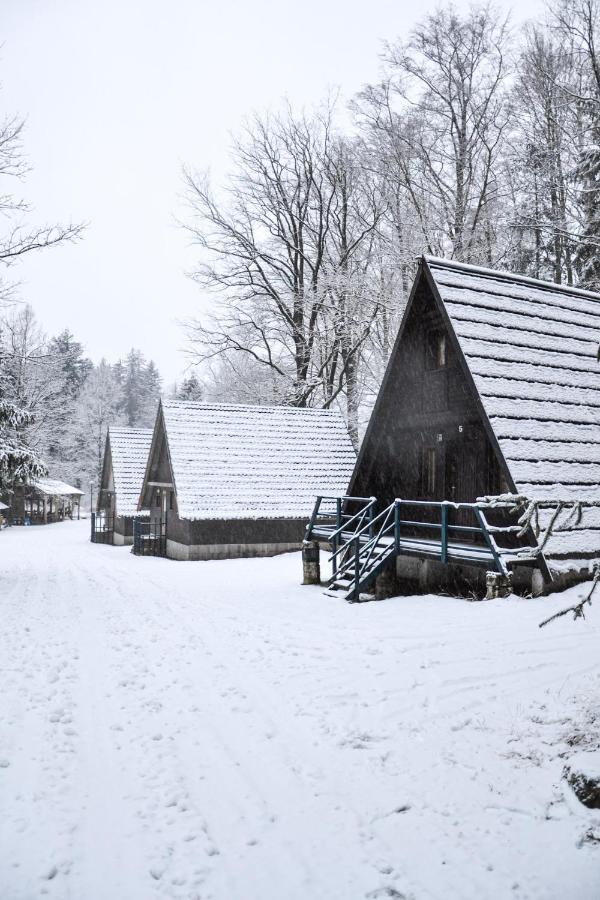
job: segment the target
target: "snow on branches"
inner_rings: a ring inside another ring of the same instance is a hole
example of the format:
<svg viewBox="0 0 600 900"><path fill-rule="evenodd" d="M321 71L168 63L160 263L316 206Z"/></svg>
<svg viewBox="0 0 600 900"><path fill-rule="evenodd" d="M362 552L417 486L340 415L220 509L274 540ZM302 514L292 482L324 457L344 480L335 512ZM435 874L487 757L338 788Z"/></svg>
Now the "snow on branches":
<svg viewBox="0 0 600 900"><path fill-rule="evenodd" d="M522 495L508 493L500 495L478 498L478 502L484 502L491 508L507 508L511 513L519 515L518 522L520 529L516 536L523 537L531 529L537 541L537 547L526 548L529 556L539 556L544 550L550 538L555 534L574 530L581 525L584 510L588 508L600 508L600 499L581 500L563 499L531 499ZM547 509L550 516L546 524L540 521L540 513Z"/></svg>
<svg viewBox="0 0 600 900"><path fill-rule="evenodd" d="M565 615L571 612L573 613L573 619L585 618L584 607L592 604L592 597L600 581L600 563L594 567L594 573L590 590L580 602L569 607L567 607L554 614L539 624L539 628L543 627L552 621Z"/></svg>

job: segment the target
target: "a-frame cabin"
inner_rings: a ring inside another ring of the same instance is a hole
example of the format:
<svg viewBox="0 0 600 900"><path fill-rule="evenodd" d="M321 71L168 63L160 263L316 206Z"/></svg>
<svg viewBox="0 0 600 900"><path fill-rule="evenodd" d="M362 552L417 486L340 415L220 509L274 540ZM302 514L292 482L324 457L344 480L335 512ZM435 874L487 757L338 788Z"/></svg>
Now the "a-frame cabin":
<svg viewBox="0 0 600 900"><path fill-rule="evenodd" d="M92 517L92 525L91 538L93 542L121 545L129 545L133 543L133 519L139 515L138 503L152 438L152 430L119 426L110 426L107 432L100 485L97 500L96 512Z"/></svg>
<svg viewBox="0 0 600 900"><path fill-rule="evenodd" d="M596 358L600 333L600 296L585 291L430 257L421 258L415 281L348 489L349 496L378 499L374 510L381 510L398 498L416 501L445 501L471 503L482 497L510 493L541 500L600 501L600 367ZM536 566L514 572L536 591L565 583L568 576L585 577L600 556L600 508L585 508L574 528L551 537ZM436 589L456 576L457 567L437 567L399 553L395 562L399 577L420 582L422 588ZM448 510L455 524L465 522L465 513Z"/></svg>
<svg viewBox="0 0 600 900"><path fill-rule="evenodd" d="M133 552L185 560L201 560L272 555L301 548L315 496L328 490L345 491L356 457L342 414L334 410L171 401L160 402L139 504L150 511L149 523L136 523L139 533Z"/></svg>

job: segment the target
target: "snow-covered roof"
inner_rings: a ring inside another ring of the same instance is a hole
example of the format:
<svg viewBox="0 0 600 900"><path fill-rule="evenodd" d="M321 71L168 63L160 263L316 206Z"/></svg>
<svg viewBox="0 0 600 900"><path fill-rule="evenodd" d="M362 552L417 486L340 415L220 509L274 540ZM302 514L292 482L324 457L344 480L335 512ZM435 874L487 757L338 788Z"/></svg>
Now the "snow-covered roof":
<svg viewBox="0 0 600 900"><path fill-rule="evenodd" d="M82 496L84 492L79 489L59 480L48 478L39 478L31 481L31 486L40 493L49 496Z"/></svg>
<svg viewBox="0 0 600 900"><path fill-rule="evenodd" d="M356 458L343 418L337 411L276 406L255 406L169 401L161 403L180 517L185 519L276 518L294 518L309 517L317 495L345 494Z"/></svg>
<svg viewBox="0 0 600 900"><path fill-rule="evenodd" d="M0 501L0 510L5 510L9 509L9 506L6 504Z"/></svg>
<svg viewBox="0 0 600 900"><path fill-rule="evenodd" d="M600 500L600 367L597 357L600 334L600 294L426 256L427 263L473 377L483 405L519 493L531 498ZM581 549L582 539L600 553L600 530L555 537L549 549L550 553ZM600 510L588 510L588 525L600 527Z"/></svg>
<svg viewBox="0 0 600 900"><path fill-rule="evenodd" d="M116 514L122 516L132 516L137 515L137 507L142 486L152 439L152 429L142 429L110 426L109 431L109 441L113 473L114 490L116 495Z"/></svg>

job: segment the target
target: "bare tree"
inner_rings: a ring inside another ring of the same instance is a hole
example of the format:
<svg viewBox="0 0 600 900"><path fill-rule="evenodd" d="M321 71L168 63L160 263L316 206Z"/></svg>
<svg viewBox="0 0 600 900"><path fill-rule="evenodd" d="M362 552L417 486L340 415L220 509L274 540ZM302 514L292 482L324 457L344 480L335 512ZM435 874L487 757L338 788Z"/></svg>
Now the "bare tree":
<svg viewBox="0 0 600 900"><path fill-rule="evenodd" d="M367 287L369 257L385 207L378 185L358 163L358 146L336 134L331 106L312 115L295 116L289 106L281 116L255 117L233 148L233 173L219 201L205 178L186 171L185 177L191 215L185 226L202 253L193 277L203 286L218 292L217 312L208 318L187 323L196 361L227 358L229 367L239 368L233 359L240 354L269 370L277 394L272 399L299 406L328 405L345 395L351 430L357 441L357 416L360 357L378 307L378 300Z"/></svg>
<svg viewBox="0 0 600 900"><path fill-rule="evenodd" d="M516 232L515 245L517 249L516 267L539 278L550 277L556 282L575 283L574 259L578 221L577 200L573 176L581 137L581 119L577 105L572 103L568 87L576 82L577 75L569 45L556 40L548 30L538 25L526 30L525 42L519 61L519 70L513 94L515 124L512 129L509 174L514 187L515 208L513 226Z"/></svg>
<svg viewBox="0 0 600 900"><path fill-rule="evenodd" d="M14 192L14 186L25 178L29 170L22 143L24 121L14 116L7 116L0 124L0 212L7 227L0 236L0 264L6 269L27 253L77 239L81 236L84 226L80 224L56 225L33 225L27 221L27 216L31 211L30 206ZM13 284L4 277L0 277L0 299L9 299L12 294Z"/></svg>
<svg viewBox="0 0 600 900"><path fill-rule="evenodd" d="M4 396L13 402L17 408L27 410L30 419L22 434L28 445L44 457L53 436L69 413L63 402L67 375L64 368L63 358L53 349L47 336L40 327L31 306L19 305L4 317L0 325L0 362L4 379Z"/></svg>
<svg viewBox="0 0 600 900"><path fill-rule="evenodd" d="M595 290L600 290L600 5L598 0L560 0L551 7L554 25L560 40L567 44L575 61L574 67L577 77L565 86L565 92L569 95L572 107L576 109L582 125L579 146L579 158L575 178L579 194L579 204L581 219L576 257L580 280L583 285Z"/></svg>
<svg viewBox="0 0 600 900"><path fill-rule="evenodd" d="M388 45L384 56L385 78L381 84L364 89L357 104L362 120L370 131L375 151L384 162L387 180L393 179L401 189L402 204L410 215L409 227L420 232L422 246L428 251L468 261L490 258L490 210L497 198L498 186L494 173L509 118L504 84L509 70L506 62L507 22L490 5L474 7L462 17L450 5L423 19L407 41Z"/></svg>
<svg viewBox="0 0 600 900"><path fill-rule="evenodd" d="M23 121L17 117L5 116L0 122L0 213L6 228L0 232L0 304L13 299L15 284L6 277L6 271L27 253L80 238L83 225L32 225L27 219L31 207L14 191L15 185L24 179L29 169L22 147ZM15 384L15 353L0 355L0 488L10 488L14 479L24 479L38 475L45 471L45 467L35 450L29 447L27 435L36 426L32 410L23 403ZM8 371L4 368L8 359L10 364ZM28 311L24 316L31 317Z"/></svg>

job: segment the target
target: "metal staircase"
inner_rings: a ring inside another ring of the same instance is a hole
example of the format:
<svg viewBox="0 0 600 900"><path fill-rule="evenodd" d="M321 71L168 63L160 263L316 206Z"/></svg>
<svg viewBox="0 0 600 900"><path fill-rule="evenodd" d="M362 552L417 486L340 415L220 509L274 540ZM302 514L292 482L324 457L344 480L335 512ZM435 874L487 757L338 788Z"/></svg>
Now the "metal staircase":
<svg viewBox="0 0 600 900"><path fill-rule="evenodd" d="M514 535L522 530L518 524L491 525L485 513L492 506L483 502L463 503L405 500L397 499L376 514L377 498L341 497L318 497L307 531L306 539L329 543L331 550L332 575L327 588L351 602L358 601L384 569L400 554L439 561L444 564L459 564L481 566L505 576L514 562L531 563L535 561L535 548L501 547L495 537L500 534ZM473 524L460 524L449 521L450 511L460 512L463 519ZM497 502L493 508L499 510Z"/></svg>

